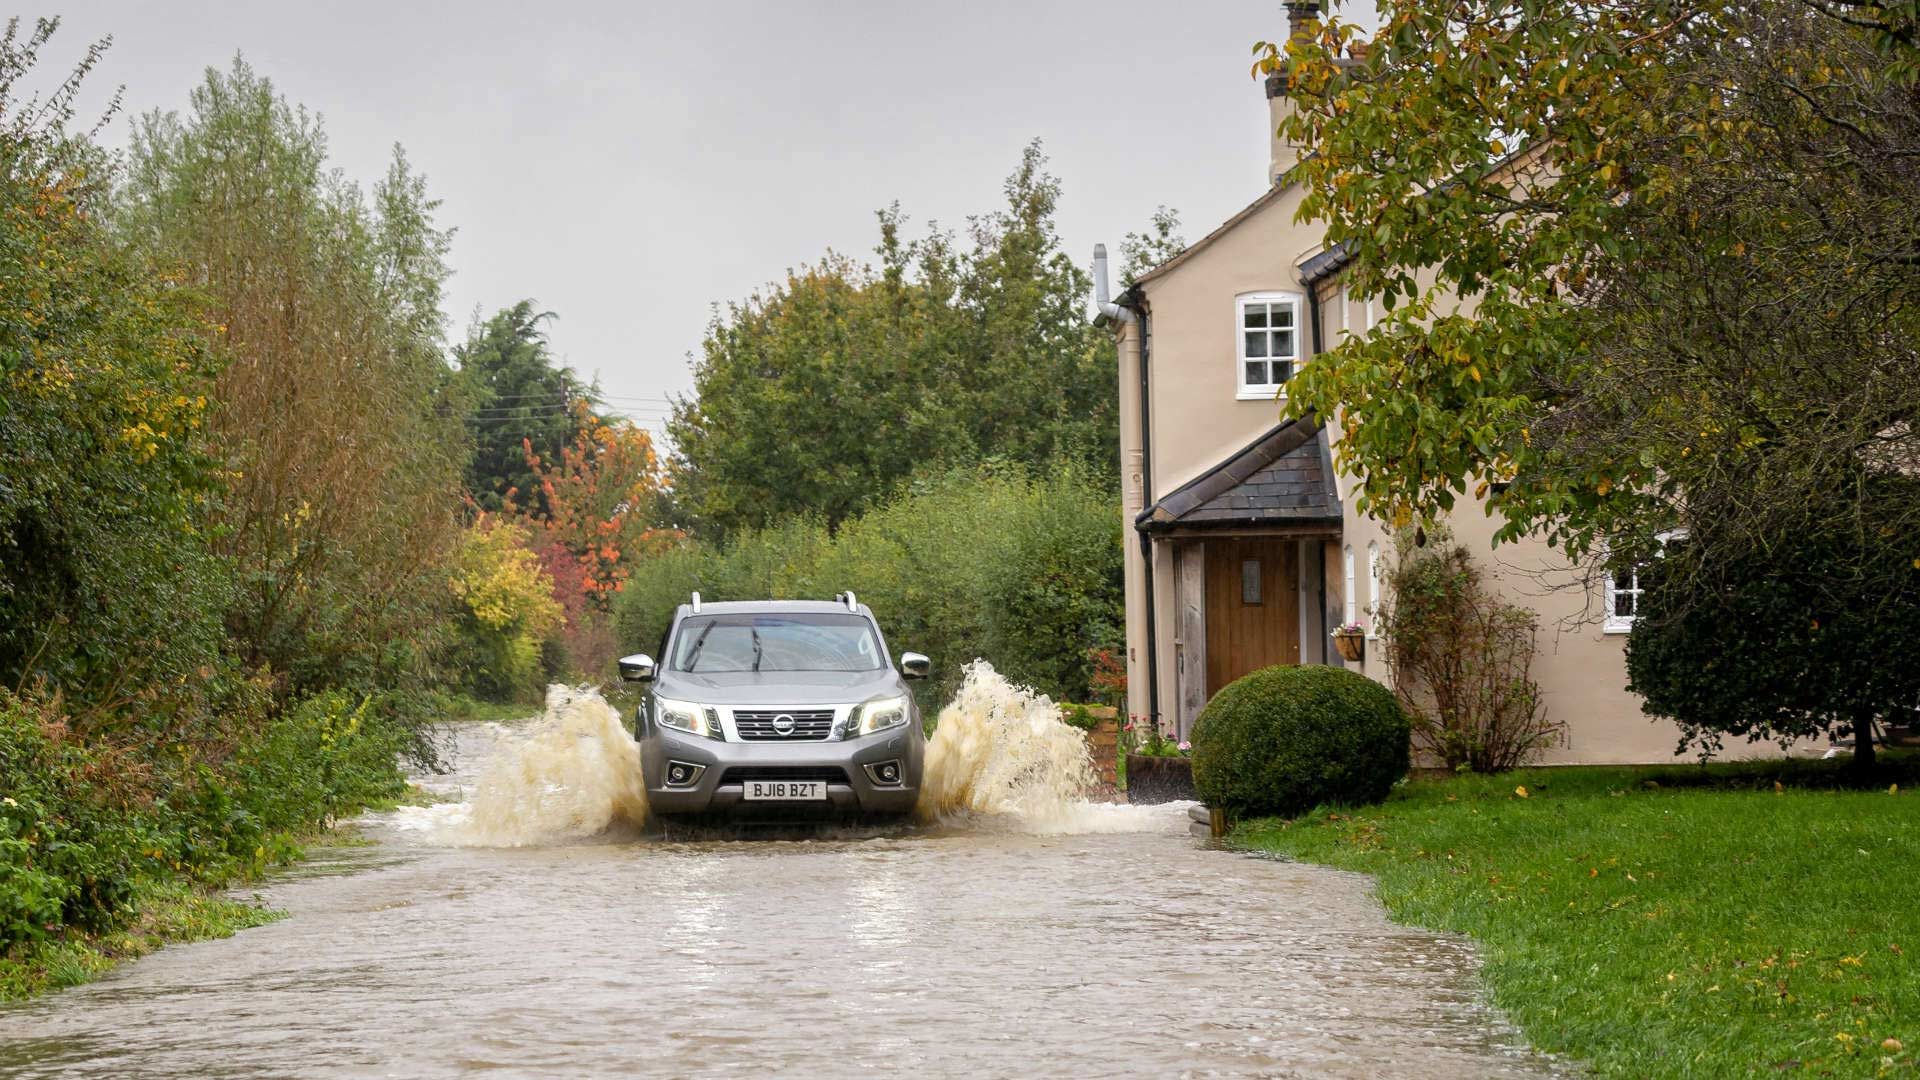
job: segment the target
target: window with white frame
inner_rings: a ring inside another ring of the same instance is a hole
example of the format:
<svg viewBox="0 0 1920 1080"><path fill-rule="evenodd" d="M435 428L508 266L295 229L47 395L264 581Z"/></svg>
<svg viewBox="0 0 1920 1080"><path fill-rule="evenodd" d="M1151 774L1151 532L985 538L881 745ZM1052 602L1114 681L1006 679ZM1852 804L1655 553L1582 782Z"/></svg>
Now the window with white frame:
<svg viewBox="0 0 1920 1080"><path fill-rule="evenodd" d="M1296 369L1300 360L1301 304L1298 294L1280 293L1252 293L1236 298L1238 396L1244 399L1275 398Z"/></svg>
<svg viewBox="0 0 1920 1080"><path fill-rule="evenodd" d="M1606 581L1605 610L1603 629L1605 633L1626 633L1630 631L1638 612L1639 602L1642 591L1639 580L1637 567L1608 570Z"/></svg>
<svg viewBox="0 0 1920 1080"><path fill-rule="evenodd" d="M1382 606L1379 545L1377 541L1370 541L1367 550L1367 569L1369 584L1367 614L1368 637L1378 637L1379 612Z"/></svg>
<svg viewBox="0 0 1920 1080"><path fill-rule="evenodd" d="M1357 599L1355 554L1351 545L1344 547L1344 621L1348 626L1357 623Z"/></svg>
<svg viewBox="0 0 1920 1080"><path fill-rule="evenodd" d="M1638 615L1644 590L1639 577L1640 565L1630 567L1610 568L1606 571L1603 633L1629 633ZM1686 530L1674 530L1657 534L1658 548L1656 556L1663 555L1667 544L1673 540L1686 538Z"/></svg>

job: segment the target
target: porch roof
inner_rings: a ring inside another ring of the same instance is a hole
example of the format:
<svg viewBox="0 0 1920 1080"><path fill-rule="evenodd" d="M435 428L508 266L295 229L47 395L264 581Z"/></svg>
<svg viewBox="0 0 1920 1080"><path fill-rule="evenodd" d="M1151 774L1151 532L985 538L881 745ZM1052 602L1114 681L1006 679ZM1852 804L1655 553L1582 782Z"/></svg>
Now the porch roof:
<svg viewBox="0 0 1920 1080"><path fill-rule="evenodd" d="M1146 533L1193 528L1205 529L1340 524L1342 513L1324 426L1310 420L1288 420L1273 428L1244 448L1157 501L1136 517L1135 528Z"/></svg>

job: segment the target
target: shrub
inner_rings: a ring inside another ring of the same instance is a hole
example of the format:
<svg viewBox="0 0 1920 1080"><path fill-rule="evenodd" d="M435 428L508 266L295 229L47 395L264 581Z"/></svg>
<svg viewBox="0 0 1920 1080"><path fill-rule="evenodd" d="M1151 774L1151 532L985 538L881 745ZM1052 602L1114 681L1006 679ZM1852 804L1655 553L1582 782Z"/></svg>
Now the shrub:
<svg viewBox="0 0 1920 1080"><path fill-rule="evenodd" d="M1859 530L1854 522L1836 520L1831 529L1770 535L1763 544L1739 544L1714 522L1703 522L1703 534L1670 540L1664 555L1639 567L1640 599L1626 651L1630 689L1642 695L1645 713L1674 718L1683 728L1682 748L1693 744L1705 755L1720 749L1726 736L1780 741L1851 732L1857 766L1870 766L1875 752L1868 736L1873 721L1912 723L1920 682L1920 537ZM1886 499L1920 500L1920 483L1897 478L1866 487Z"/></svg>
<svg viewBox="0 0 1920 1080"><path fill-rule="evenodd" d="M1375 617L1395 691L1412 721L1415 743L1451 769L1490 773L1519 767L1558 736L1563 726L1548 719L1530 669L1536 646L1536 616L1529 609L1505 603L1487 587L1470 553L1442 532L1423 547L1402 536L1387 581L1387 598L1379 602Z"/></svg>
<svg viewBox="0 0 1920 1080"><path fill-rule="evenodd" d="M614 608L622 651L653 650L676 608L697 588L706 600L826 598L850 588L879 616L891 649L922 651L934 661L936 675L928 692L942 695L957 686L964 663L985 657L1005 676L1061 700L1087 700L1097 670L1089 648L1118 640L1122 616L1121 527L1114 493L1069 469L1043 479L1029 478L1018 470L985 468L941 475L832 531L818 519L793 518L767 529L733 534L722 549L686 542L637 563Z"/></svg>
<svg viewBox="0 0 1920 1080"><path fill-rule="evenodd" d="M69 737L50 711L16 698L0 697L0 952L19 942L46 939L64 925L102 929L130 904L139 839L132 817L116 806L96 778L101 766L97 758Z"/></svg>
<svg viewBox="0 0 1920 1080"><path fill-rule="evenodd" d="M1410 722L1392 693L1378 683L1345 669L1315 665L1270 667L1245 676L1217 693L1200 715L1193 733L1192 769L1197 790L1207 804L1236 815L1295 815L1321 804L1355 805L1380 801L1410 767Z"/></svg>
<svg viewBox="0 0 1920 1080"><path fill-rule="evenodd" d="M304 700L271 723L258 740L243 749L231 770L238 790L234 809L249 816L261 831L303 830L333 817L399 795L406 786L395 762L408 747L409 735L370 699L337 690Z"/></svg>
<svg viewBox="0 0 1920 1080"><path fill-rule="evenodd" d="M536 555L527 546L529 536L523 525L483 516L465 533L452 565L449 587L461 606L457 641L468 658L463 675L465 688L493 700L535 699L542 683L542 646L563 625L563 606L553 598L553 586Z"/></svg>

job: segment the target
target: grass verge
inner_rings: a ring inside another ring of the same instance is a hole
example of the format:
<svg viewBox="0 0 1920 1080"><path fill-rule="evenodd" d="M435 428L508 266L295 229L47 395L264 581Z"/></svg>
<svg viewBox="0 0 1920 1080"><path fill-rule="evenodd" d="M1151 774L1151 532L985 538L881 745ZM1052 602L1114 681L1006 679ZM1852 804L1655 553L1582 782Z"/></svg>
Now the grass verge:
<svg viewBox="0 0 1920 1080"><path fill-rule="evenodd" d="M270 923L284 916L279 912L238 901L180 880L146 880L136 889L140 914L126 927L94 935L71 930L55 938L20 945L0 956L0 1001L21 1000L93 980L119 964L151 953L166 944L227 937L241 930Z"/></svg>
<svg viewBox="0 0 1920 1080"><path fill-rule="evenodd" d="M1481 945L1491 997L1541 1050L1588 1060L1603 1076L1666 1077L1916 1075L1920 1069L1920 842L1920 759L1888 760L1872 790L1835 790L1842 777L1835 765L1801 762L1748 766L1538 769L1495 776L1408 781L1383 805L1357 810L1319 810L1291 822L1269 819L1245 822L1230 837L1237 846L1375 875L1379 897L1396 921L1472 935Z"/></svg>

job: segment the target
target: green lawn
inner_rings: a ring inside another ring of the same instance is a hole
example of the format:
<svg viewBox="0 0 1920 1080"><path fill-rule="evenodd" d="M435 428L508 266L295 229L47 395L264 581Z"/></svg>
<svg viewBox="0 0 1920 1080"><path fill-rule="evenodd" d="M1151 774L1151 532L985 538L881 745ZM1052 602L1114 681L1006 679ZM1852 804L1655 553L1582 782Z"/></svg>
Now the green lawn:
<svg viewBox="0 0 1920 1080"><path fill-rule="evenodd" d="M1318 811L1291 823L1269 819L1243 823L1231 837L1241 847L1373 874L1381 900L1398 921L1472 935L1480 944L1492 999L1522 1026L1536 1048L1591 1061L1602 1076L1707 1077L1796 1074L1845 1076L1916 1075L1920 1042L1920 790L1920 761L1908 758L1884 764L1881 784L1870 790L1832 790L1835 769L1812 762L1753 768L1561 769L1407 782L1383 805L1356 811Z"/></svg>

